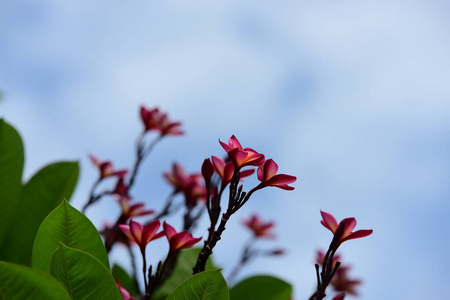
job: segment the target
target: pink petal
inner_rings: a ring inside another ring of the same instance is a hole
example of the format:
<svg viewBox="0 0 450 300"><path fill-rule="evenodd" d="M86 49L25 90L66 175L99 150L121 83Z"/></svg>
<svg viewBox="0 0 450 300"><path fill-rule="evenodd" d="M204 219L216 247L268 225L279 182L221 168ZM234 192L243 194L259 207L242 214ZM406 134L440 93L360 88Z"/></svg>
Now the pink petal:
<svg viewBox="0 0 450 300"><path fill-rule="evenodd" d="M343 238L344 238L351 234L353 229L356 227L357 222L355 218L347 218L345 219L344 219L340 222L345 222L345 225L343 235L342 234Z"/></svg>
<svg viewBox="0 0 450 300"><path fill-rule="evenodd" d="M338 224L335 218L332 214L322 211L320 211L322 216L323 220L321 220L321 224L334 233L335 233L336 230L338 226Z"/></svg>
<svg viewBox="0 0 450 300"><path fill-rule="evenodd" d="M240 172L240 178L244 178L249 176L252 175L255 171L255 169L247 169L249 170L244 170Z"/></svg>
<svg viewBox="0 0 450 300"><path fill-rule="evenodd" d="M141 246L142 246L142 236L143 226L138 222L136 222L131 219L130 220L130 224L129 226L131 235L132 235L134 240Z"/></svg>
<svg viewBox="0 0 450 300"><path fill-rule="evenodd" d="M224 169L226 164L222 158L216 156L212 156L212 161L214 168L219 175L219 176L223 177Z"/></svg>
<svg viewBox="0 0 450 300"><path fill-rule="evenodd" d="M128 236L127 237L131 240L135 240L130 231L130 227L128 225L120 224L119 227L124 234Z"/></svg>
<svg viewBox="0 0 450 300"><path fill-rule="evenodd" d="M177 231L172 226L168 224L164 221L163 224L164 231L169 241L173 236L177 234Z"/></svg>
<svg viewBox="0 0 450 300"><path fill-rule="evenodd" d="M265 185L271 186L282 187L288 187L288 186L287 185L296 181L296 177L294 176L283 174L279 174L275 175L270 179L265 182ZM289 188L295 189L293 187L289 187Z"/></svg>
<svg viewBox="0 0 450 300"><path fill-rule="evenodd" d="M94 165L99 166L100 164L100 162L97 157L92 154L88 154L88 156L91 161Z"/></svg>
<svg viewBox="0 0 450 300"><path fill-rule="evenodd" d="M234 148L242 149L242 147L240 143L237 138L233 135L229 138L229 145L233 147Z"/></svg>
<svg viewBox="0 0 450 300"><path fill-rule="evenodd" d="M223 143L219 138L219 141L224 150L228 153L229 152L234 149L233 147L225 143Z"/></svg>
<svg viewBox="0 0 450 300"><path fill-rule="evenodd" d="M262 183L263 181L263 171L261 169L261 167L257 169L257 175L258 181L259 179Z"/></svg>
<svg viewBox="0 0 450 300"><path fill-rule="evenodd" d="M160 226L160 222L158 218L157 220L151 222L145 225L143 230L142 237L143 241L142 242L146 244L153 240L157 230L158 230Z"/></svg>
<svg viewBox="0 0 450 300"><path fill-rule="evenodd" d="M344 238L342 242L353 239L365 237L371 235L373 232L373 230L359 230L355 232L354 232L345 238Z"/></svg>
<svg viewBox="0 0 450 300"><path fill-rule="evenodd" d="M278 165L271 159L269 159L265 161L264 166L264 181L266 181L273 177L277 173L278 169Z"/></svg>

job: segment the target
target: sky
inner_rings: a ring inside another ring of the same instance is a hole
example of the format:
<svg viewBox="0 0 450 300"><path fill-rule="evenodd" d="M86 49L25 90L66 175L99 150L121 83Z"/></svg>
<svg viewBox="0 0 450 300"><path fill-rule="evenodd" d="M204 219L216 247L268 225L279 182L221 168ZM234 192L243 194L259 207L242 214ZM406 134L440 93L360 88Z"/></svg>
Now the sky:
<svg viewBox="0 0 450 300"><path fill-rule="evenodd" d="M253 213L276 222L277 241L260 241L260 248L285 247L288 253L282 258L259 258L243 270L238 279L257 274L273 274L293 284L296 299L308 299L315 286L314 259L316 250L327 247L333 235L320 225L320 209L334 214L338 220L354 216L358 221L357 229L374 229L372 236L342 244L341 251L344 261L353 266L351 276L364 280L360 289L361 299L445 299L450 292L447 281L450 264L447 254L450 245L449 228L450 128L450 34L449 5L447 1L277 1L71 1L44 0L40 1L0 0L0 116L16 127L24 139L26 159L24 175L25 180L45 164L61 160L79 160L81 167L80 179L72 200L74 207L81 208L97 175L86 154L92 153L103 159L111 159L119 169L132 166L134 141L142 129L138 114L140 104L167 111L172 120L182 121L186 136L164 138L144 163L134 191L135 199L157 209L171 190L160 175L176 160L190 172L198 172L204 157L225 155L217 140L225 141L234 133L245 147L251 147L278 162L280 172L297 176L294 192L271 188L260 191L233 217L215 252L215 258L226 274L237 261L241 250L250 233L242 227L241 220ZM97 226L118 213L117 204L106 200L88 211L88 215ZM121 260L120 248L112 260ZM201 228L193 235L205 235ZM155 245L155 259L160 255Z"/></svg>

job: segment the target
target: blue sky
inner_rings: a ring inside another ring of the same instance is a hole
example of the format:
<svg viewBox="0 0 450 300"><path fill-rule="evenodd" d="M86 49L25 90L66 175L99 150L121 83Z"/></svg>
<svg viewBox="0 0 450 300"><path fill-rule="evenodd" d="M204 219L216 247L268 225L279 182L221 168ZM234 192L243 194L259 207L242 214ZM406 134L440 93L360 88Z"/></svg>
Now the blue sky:
<svg viewBox="0 0 450 300"><path fill-rule="evenodd" d="M319 224L321 209L332 213L339 219L352 216L358 219L358 228L374 228L373 236L343 244L341 251L345 260L354 266L353 277L363 278L362 299L444 299L450 292L446 279L450 265L447 252L450 241L448 227L450 161L449 157L450 75L449 4L444 1L300 1L265 2L257 1L132 1L75 1L68 3L54 0L34 1L0 1L0 89L3 93L0 113L22 133L26 148L26 178L43 165L56 160L80 160L81 178L73 199L74 206L81 207L97 174L87 159L88 152L113 161L119 168L132 165L134 140L142 128L138 118L139 105L158 106L176 120L181 120L187 133L184 137L164 139L145 163L135 190L135 198L155 207L171 191L160 176L176 159L191 172L197 171L205 157L224 154L217 141L235 134L245 146L254 148L277 162L281 172L298 176L293 193L271 188L261 191L234 217L216 251L216 260L225 267L236 262L241 246L249 236L239 221L253 212L277 223L277 242L260 246L281 245L287 248L288 256L278 259L259 259L240 274L240 278L259 273L271 273L282 277L294 284L296 299L306 299L315 285L313 261L316 249L328 246L331 234ZM99 226L109 214L117 214L117 206L92 207L88 215Z"/></svg>

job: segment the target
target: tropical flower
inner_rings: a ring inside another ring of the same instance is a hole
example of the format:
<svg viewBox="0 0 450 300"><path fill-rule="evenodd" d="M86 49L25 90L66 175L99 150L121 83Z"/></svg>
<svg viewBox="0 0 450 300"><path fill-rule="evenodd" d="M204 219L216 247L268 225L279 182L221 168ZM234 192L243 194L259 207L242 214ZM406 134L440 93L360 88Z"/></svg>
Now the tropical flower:
<svg viewBox="0 0 450 300"><path fill-rule="evenodd" d="M149 215L154 213L154 210L145 210L144 208L145 204L143 203L138 203L131 205L130 204L130 199L125 197L119 197L117 200L121 207L122 213L123 218L126 219L141 216Z"/></svg>
<svg viewBox="0 0 450 300"><path fill-rule="evenodd" d="M129 239L136 242L139 246L143 255L145 253L145 249L147 244L151 241L160 238L164 235L164 231L156 233L160 226L160 221L158 220L153 221L143 226L138 222L136 222L131 219L129 225L125 225L121 224L119 226L123 233L127 235Z"/></svg>
<svg viewBox="0 0 450 300"><path fill-rule="evenodd" d="M345 292L352 295L357 296L358 294L356 290L356 287L361 284L361 280L351 279L348 276L348 272L350 269L349 265L345 267L341 266L337 269L337 270L332 279L331 282L332 285L335 290L341 292Z"/></svg>
<svg viewBox="0 0 450 300"><path fill-rule="evenodd" d="M165 222L163 222L163 226L165 234L168 240L170 247L169 253L173 253L182 249L190 248L193 246L202 239L202 237L198 238L193 238L193 236L188 232L186 230L181 232L177 232L173 227Z"/></svg>
<svg viewBox="0 0 450 300"><path fill-rule="evenodd" d="M332 232L334 236L331 247L335 250L339 247L340 244L348 240L365 237L372 234L373 230L360 230L353 232L352 231L356 226L357 222L355 218L348 218L344 219L338 224L335 218L332 214L322 211L321 212L322 218L321 224Z"/></svg>
<svg viewBox="0 0 450 300"><path fill-rule="evenodd" d="M180 129L181 123L179 122L170 122L168 118L167 114L160 112L158 108L148 110L145 106L141 106L140 111L141 118L145 128L145 132L153 130L159 131L161 136L168 135L180 135L184 132Z"/></svg>
<svg viewBox="0 0 450 300"><path fill-rule="evenodd" d="M270 239L276 237L271 233L273 226L274 228L274 223L272 222L264 222L260 219L258 215L254 214L255 215L252 215L250 219L244 220L243 219L243 224L250 229L253 233L255 238L265 238Z"/></svg>
<svg viewBox="0 0 450 300"><path fill-rule="evenodd" d="M276 174L278 170L278 165L271 159L269 159L264 162L264 165L260 166L257 171L257 178L261 181L260 188L270 186L276 187L287 190L294 190L294 187L287 185L296 181L296 177L294 176L283 174Z"/></svg>
<svg viewBox="0 0 450 300"><path fill-rule="evenodd" d="M108 161L104 161L104 162L100 161L97 157L92 154L88 155L93 164L99 169L100 173L100 179L102 179L106 177L114 176L118 176L120 178L125 176L128 171L124 169L125 170L114 170L114 168L112 162Z"/></svg>
<svg viewBox="0 0 450 300"><path fill-rule="evenodd" d="M235 136L229 138L228 144L224 143L219 140L220 143L224 149L227 153L230 160L234 163L235 167L239 169L245 166L259 166L263 164L265 159L263 154L261 154L250 148L243 148Z"/></svg>

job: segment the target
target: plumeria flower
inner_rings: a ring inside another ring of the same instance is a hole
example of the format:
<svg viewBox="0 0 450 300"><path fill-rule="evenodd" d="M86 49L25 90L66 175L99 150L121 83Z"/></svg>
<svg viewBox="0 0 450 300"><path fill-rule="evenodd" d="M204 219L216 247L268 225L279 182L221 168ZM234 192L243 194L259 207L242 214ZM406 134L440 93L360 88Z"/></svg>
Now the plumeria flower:
<svg viewBox="0 0 450 300"><path fill-rule="evenodd" d="M333 287L336 291L343 292L356 296L358 296L358 294L356 290L357 286L361 284L361 280L354 279L350 279L348 276L348 272L351 268L347 266L344 266L346 267L340 266L337 270L331 281L331 283Z"/></svg>
<svg viewBox="0 0 450 300"><path fill-rule="evenodd" d="M161 118L160 125L161 136L168 135L183 135L184 133L181 129L181 122L170 122L168 118L167 114L163 114Z"/></svg>
<svg viewBox="0 0 450 300"><path fill-rule="evenodd" d="M153 221L143 226L138 222L136 222L130 219L130 225L125 225L121 224L119 226L123 233L127 235L129 239L136 242L139 246L143 255L145 253L145 249L147 244L151 241L160 238L165 235L163 231L156 233L160 226L160 221L158 220Z"/></svg>
<svg viewBox="0 0 450 300"><path fill-rule="evenodd" d="M159 126L161 118L161 113L160 113L158 108L150 109L150 110L145 107L146 106L141 106L140 111L140 115L145 128L145 131L158 130L159 130Z"/></svg>
<svg viewBox="0 0 450 300"><path fill-rule="evenodd" d="M365 237L372 234L373 230L360 230L353 232L352 231L356 226L356 218L348 218L344 219L338 224L335 218L332 214L322 211L321 212L322 218L321 224L328 229L334 234L334 238L332 243L333 247L332 247L335 251L340 244L348 240Z"/></svg>
<svg viewBox="0 0 450 300"><path fill-rule="evenodd" d="M119 197L117 200L121 207L122 212L122 216L126 219L133 218L133 217L149 215L154 213L154 210L145 210L144 208L145 204L143 203L138 203L131 205L130 206L130 201L128 198L124 197Z"/></svg>
<svg viewBox="0 0 450 300"><path fill-rule="evenodd" d="M194 173L196 174L187 175L183 167L179 164L175 162L172 167L172 171L168 171L163 174L164 178L173 186L176 192L182 191L186 186L193 182L198 182L198 183L202 181L202 175L200 174Z"/></svg>
<svg viewBox="0 0 450 300"><path fill-rule="evenodd" d="M173 253L182 249L190 248L193 246L202 239L202 237L198 238L193 238L193 237L190 233L186 231L178 232L170 225L165 222L163 224L164 231L169 243L170 247L169 253Z"/></svg>
<svg viewBox="0 0 450 300"><path fill-rule="evenodd" d="M234 163L235 167L239 169L245 166L259 166L263 164L265 159L263 154L261 154L250 148L243 148L235 136L229 138L228 144L224 143L219 140L220 143L224 149L227 153L230 160Z"/></svg>
<svg viewBox="0 0 450 300"><path fill-rule="evenodd" d="M296 177L294 176L283 174L276 174L278 170L278 165L271 159L269 159L264 162L264 165L260 166L257 171L257 176L260 181L260 188L270 186L277 187L286 190L294 190L294 187L287 185L296 181Z"/></svg>
<svg viewBox="0 0 450 300"><path fill-rule="evenodd" d="M114 168L112 162L108 161L101 162L97 157L91 154L88 155L93 164L96 165L100 172L100 179L107 177L113 176L124 177L128 171L124 169L125 170L114 170Z"/></svg>
<svg viewBox="0 0 450 300"><path fill-rule="evenodd" d="M168 118L167 114L160 112L158 108L156 108L149 110L145 106L141 106L140 112L141 118L145 128L145 132L153 130L159 131L161 136L170 135L181 135L185 133L180 129L181 123L179 122L170 122Z"/></svg>
<svg viewBox="0 0 450 300"><path fill-rule="evenodd" d="M265 238L270 239L276 237L271 233L273 226L274 228L274 223L272 222L268 222L264 223L259 217L259 216L255 214L253 215L252 215L250 219L246 220L243 221L243 224L249 228L253 233L255 238Z"/></svg>
<svg viewBox="0 0 450 300"><path fill-rule="evenodd" d="M201 184L195 181L193 181L187 185L183 190L183 193L185 198L185 202L186 206L191 207L192 207L196 206L200 199L201 200L206 200L206 188Z"/></svg>

